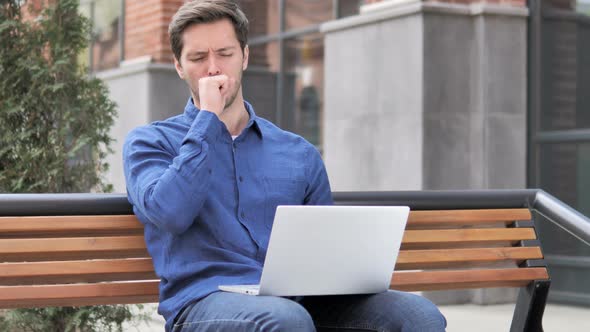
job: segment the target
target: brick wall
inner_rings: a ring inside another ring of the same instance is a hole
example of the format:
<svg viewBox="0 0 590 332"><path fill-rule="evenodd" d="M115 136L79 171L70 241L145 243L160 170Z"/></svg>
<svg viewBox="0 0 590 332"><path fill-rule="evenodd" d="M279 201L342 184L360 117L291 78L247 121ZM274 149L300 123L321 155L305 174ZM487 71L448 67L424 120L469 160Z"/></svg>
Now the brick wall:
<svg viewBox="0 0 590 332"><path fill-rule="evenodd" d="M52 3L56 0L34 0L32 1L28 1L23 4L21 8L22 10L21 12L23 19L27 20L32 19L34 20L35 16L36 16L50 3Z"/></svg>
<svg viewBox="0 0 590 332"><path fill-rule="evenodd" d="M143 56L150 56L153 62L164 63L169 63L173 62L173 54L170 48L167 31L168 25L172 17L177 10L184 2L183 0L126 0L125 19L125 59L128 60Z"/></svg>

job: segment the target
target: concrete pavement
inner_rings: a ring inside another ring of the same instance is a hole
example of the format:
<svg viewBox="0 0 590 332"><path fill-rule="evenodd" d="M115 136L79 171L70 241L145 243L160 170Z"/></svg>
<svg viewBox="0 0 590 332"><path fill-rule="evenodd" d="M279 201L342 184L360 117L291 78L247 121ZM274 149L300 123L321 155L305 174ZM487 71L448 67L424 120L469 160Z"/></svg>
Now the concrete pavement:
<svg viewBox="0 0 590 332"><path fill-rule="evenodd" d="M439 307L447 319L448 323L447 332L468 332L466 331L488 332L509 331L514 309L514 304L491 305L487 305L465 304L467 305L444 305ZM590 308L569 306L565 305L547 304L543 320L544 331L547 332L577 331L584 332L590 331Z"/></svg>

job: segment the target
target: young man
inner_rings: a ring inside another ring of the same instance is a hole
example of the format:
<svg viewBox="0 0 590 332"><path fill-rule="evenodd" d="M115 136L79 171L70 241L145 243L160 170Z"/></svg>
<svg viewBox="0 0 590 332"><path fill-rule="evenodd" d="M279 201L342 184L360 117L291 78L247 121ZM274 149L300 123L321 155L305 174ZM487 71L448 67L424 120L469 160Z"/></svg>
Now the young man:
<svg viewBox="0 0 590 332"><path fill-rule="evenodd" d="M301 137L282 130L256 115L252 106L243 100L241 84L242 74L248 64L249 50L247 44L248 21L242 11L230 0L202 0L185 3L174 16L169 27L170 39L178 75L188 83L191 93L183 114L136 129L129 134L124 147L124 162L128 196L136 214L145 226L145 239L157 273L161 279L159 312L166 318L166 331L311 331L317 330L440 331L445 329L445 320L435 306L423 297L395 291L372 295L310 297L296 299L218 292L218 284L257 284L260 278L276 207L280 204L332 204L331 192L325 168L318 151Z"/></svg>

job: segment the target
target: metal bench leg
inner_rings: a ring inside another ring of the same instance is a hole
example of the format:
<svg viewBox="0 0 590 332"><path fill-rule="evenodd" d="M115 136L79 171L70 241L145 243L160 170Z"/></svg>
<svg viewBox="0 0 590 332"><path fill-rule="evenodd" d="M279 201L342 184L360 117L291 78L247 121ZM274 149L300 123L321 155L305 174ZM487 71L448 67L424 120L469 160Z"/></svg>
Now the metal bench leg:
<svg viewBox="0 0 590 332"><path fill-rule="evenodd" d="M542 320L550 284L549 280L533 281L526 287L520 290L516 304L512 323L510 331L513 332L521 331L530 332L543 332Z"/></svg>

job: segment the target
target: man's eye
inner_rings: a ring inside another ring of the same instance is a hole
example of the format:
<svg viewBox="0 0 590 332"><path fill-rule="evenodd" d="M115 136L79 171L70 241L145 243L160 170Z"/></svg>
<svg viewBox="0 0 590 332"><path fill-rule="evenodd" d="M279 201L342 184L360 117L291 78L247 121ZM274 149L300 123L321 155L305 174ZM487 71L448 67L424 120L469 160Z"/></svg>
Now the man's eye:
<svg viewBox="0 0 590 332"><path fill-rule="evenodd" d="M234 54L229 53L225 53L220 55L223 57L229 57L233 55Z"/></svg>
<svg viewBox="0 0 590 332"><path fill-rule="evenodd" d="M189 61L196 62L202 61L204 58L191 58L193 59L189 59Z"/></svg>

